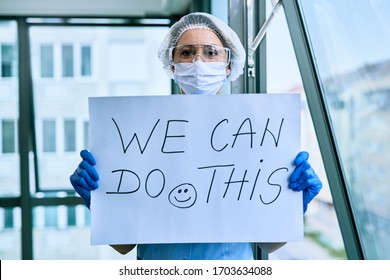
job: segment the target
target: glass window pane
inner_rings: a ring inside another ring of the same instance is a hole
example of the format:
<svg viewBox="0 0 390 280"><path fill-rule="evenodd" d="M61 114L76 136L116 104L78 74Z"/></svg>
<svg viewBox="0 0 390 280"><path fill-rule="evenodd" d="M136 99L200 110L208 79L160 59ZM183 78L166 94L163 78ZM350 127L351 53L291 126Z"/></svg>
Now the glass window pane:
<svg viewBox="0 0 390 280"><path fill-rule="evenodd" d="M131 95L168 95L171 91L171 81L167 76L157 56L158 48L166 33L168 27L133 27L113 26L109 27L95 26L32 26L29 30L30 36L35 118L37 138L38 158L39 185L42 190L64 189L73 190L68 178L77 167L80 161L79 151L88 147L88 98L96 96ZM66 67L69 75L66 79L41 79L41 69L48 69L46 76L57 77L57 71L61 77Z"/></svg>
<svg viewBox="0 0 390 280"><path fill-rule="evenodd" d="M323 182L323 187L320 193L310 204L304 218L304 240L301 242L291 242L269 255L269 259L345 259L346 256L338 222L334 209L333 203L316 136L307 103L306 96L294 51L290 37L289 31L283 9L280 9L269 28L267 34L267 92L272 94L283 93L300 93L301 99L301 150L309 151L310 157L310 163Z"/></svg>
<svg viewBox="0 0 390 280"><path fill-rule="evenodd" d="M6 44L1 44L1 42L0 41L1 47L1 77L13 77L15 76L16 68L15 50L14 45Z"/></svg>
<svg viewBox="0 0 390 280"><path fill-rule="evenodd" d="M71 45L62 45L62 76L65 77L73 77L73 67L74 69L73 60L73 46Z"/></svg>
<svg viewBox="0 0 390 280"><path fill-rule="evenodd" d="M300 2L317 69L333 130L347 183L348 192L366 259L390 259L390 189L388 185L390 178L390 116L390 18L388 14L390 7L390 1L355 1L351 0L339 1L321 1L301 0Z"/></svg>
<svg viewBox="0 0 390 280"><path fill-rule="evenodd" d="M0 110L0 196L14 196L20 194L20 176L19 167L20 169L18 148L17 125L19 117L19 81L17 75L18 55L17 48L18 44L17 37L17 25L16 21L9 20L0 20Z"/></svg>
<svg viewBox="0 0 390 280"><path fill-rule="evenodd" d="M41 58L40 62L41 70L41 77L54 77L54 53L53 46L51 45L41 45Z"/></svg>
<svg viewBox="0 0 390 280"><path fill-rule="evenodd" d="M15 226L14 215L14 209L12 208L4 208L4 228L5 228L9 229L14 227Z"/></svg>
<svg viewBox="0 0 390 280"><path fill-rule="evenodd" d="M15 153L16 147L15 126L15 121L11 120L3 120L2 123L2 152L5 153Z"/></svg>
<svg viewBox="0 0 390 280"><path fill-rule="evenodd" d="M58 222L58 214L57 207L55 206L47 206L49 207L45 207L45 226L48 227L53 227L57 226Z"/></svg>
<svg viewBox="0 0 390 280"><path fill-rule="evenodd" d="M81 49L81 75L84 76L91 76L91 72L92 68L91 63L92 63L91 52L91 47L89 46L82 46Z"/></svg>
<svg viewBox="0 0 390 280"><path fill-rule="evenodd" d="M75 226L76 224L76 207L74 206L68 206L67 209L67 225L70 226Z"/></svg>
<svg viewBox="0 0 390 280"><path fill-rule="evenodd" d="M87 121L86 120L83 124L83 129L84 143L84 147L82 148L88 149L89 147L89 122Z"/></svg>
<svg viewBox="0 0 390 280"><path fill-rule="evenodd" d="M16 260L21 259L21 213L20 208L0 208L0 259L5 260Z"/></svg>
<svg viewBox="0 0 390 280"><path fill-rule="evenodd" d="M65 140L64 138L65 144L65 152L72 152L76 151L76 124L74 120L65 120L64 127L65 132L64 130Z"/></svg>
<svg viewBox="0 0 390 280"><path fill-rule="evenodd" d="M43 151L46 152L55 152L56 150L56 125L55 120L43 120Z"/></svg>

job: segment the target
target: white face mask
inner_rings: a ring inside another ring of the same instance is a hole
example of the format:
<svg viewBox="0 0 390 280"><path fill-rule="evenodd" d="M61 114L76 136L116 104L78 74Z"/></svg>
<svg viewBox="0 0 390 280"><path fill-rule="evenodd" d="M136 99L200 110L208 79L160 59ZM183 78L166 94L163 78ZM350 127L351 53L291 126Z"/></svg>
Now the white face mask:
<svg viewBox="0 0 390 280"><path fill-rule="evenodd" d="M212 95L217 94L222 86L226 79L226 67L224 62L210 62L197 61L190 63L179 63L175 64L174 75L174 80L186 94L191 94Z"/></svg>

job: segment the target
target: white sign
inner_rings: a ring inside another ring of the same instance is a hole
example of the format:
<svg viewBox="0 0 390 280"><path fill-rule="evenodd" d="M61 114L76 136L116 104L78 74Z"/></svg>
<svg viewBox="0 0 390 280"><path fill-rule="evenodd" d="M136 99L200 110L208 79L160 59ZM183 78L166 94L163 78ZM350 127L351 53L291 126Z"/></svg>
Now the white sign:
<svg viewBox="0 0 390 280"><path fill-rule="evenodd" d="M200 96L176 95L172 96L104 97L90 98L90 149L97 162L96 167L100 177L98 190L92 192L91 216L92 244L130 244L208 242L283 242L301 240L303 235L302 193L289 190L287 180L294 168L293 161L300 150L300 99L298 94L238 94L234 95Z"/></svg>

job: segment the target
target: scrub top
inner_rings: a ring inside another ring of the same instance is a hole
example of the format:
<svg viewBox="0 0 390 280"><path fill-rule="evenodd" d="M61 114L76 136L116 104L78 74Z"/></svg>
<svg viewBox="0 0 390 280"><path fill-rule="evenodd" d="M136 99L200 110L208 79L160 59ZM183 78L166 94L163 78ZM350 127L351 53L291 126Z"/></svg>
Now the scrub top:
<svg viewBox="0 0 390 280"><path fill-rule="evenodd" d="M141 244L137 245L137 259L142 260L253 260L253 255L251 243L185 243L181 244Z"/></svg>

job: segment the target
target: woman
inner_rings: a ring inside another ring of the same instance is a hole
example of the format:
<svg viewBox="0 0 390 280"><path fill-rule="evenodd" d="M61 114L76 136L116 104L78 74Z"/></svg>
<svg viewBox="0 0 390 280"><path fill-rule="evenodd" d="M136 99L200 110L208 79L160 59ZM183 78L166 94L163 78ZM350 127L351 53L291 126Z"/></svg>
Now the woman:
<svg viewBox="0 0 390 280"><path fill-rule="evenodd" d="M193 94L214 94L219 93L226 79L234 81L242 74L245 63L246 54L240 40L235 32L228 26L224 22L213 16L205 13L192 13L182 18L180 21L173 25L163 41L158 52L158 56L169 77L173 79L180 86L182 93Z"/></svg>
<svg viewBox="0 0 390 280"><path fill-rule="evenodd" d="M182 94L219 94L226 79L232 81L242 75L245 62L245 51L236 33L226 24L214 16L204 13L193 13L185 16L171 27L162 43L158 53L159 57L169 77L173 79L179 86ZM253 255L251 243L188 243L184 244L138 244L137 249L137 259L253 259ZM308 163L308 153L302 152L297 155L295 162L296 167L290 178L289 187L294 190L303 192L303 208L305 213L308 204L320 191L322 184L318 177ZM93 166L97 163L90 152L84 149L81 153L82 161L70 178L71 183L76 191L84 200L88 208L90 204L90 192L98 187L98 175L96 170ZM120 253L125 254L135 248L134 244L127 245L111 245ZM273 251L284 244L278 243L260 243L259 246L269 252Z"/></svg>

